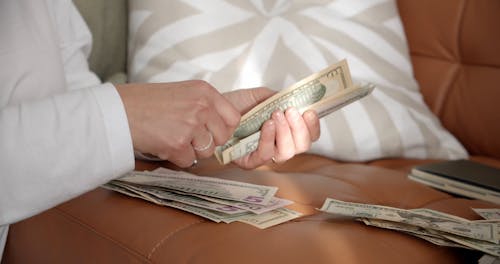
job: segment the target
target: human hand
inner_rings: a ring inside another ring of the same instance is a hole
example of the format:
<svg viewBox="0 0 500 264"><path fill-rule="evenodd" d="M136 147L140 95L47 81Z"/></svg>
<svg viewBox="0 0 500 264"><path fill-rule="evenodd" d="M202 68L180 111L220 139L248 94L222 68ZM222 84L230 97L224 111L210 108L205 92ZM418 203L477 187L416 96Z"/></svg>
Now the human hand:
<svg viewBox="0 0 500 264"><path fill-rule="evenodd" d="M117 85L117 90L124 104L135 150L157 156L161 159L168 160L180 167L188 167L192 165L195 159L208 157L212 155L216 145L221 145L228 141L238 124L240 119L239 110L234 107L228 100L209 84L203 81L183 81L183 82L147 84L131 84Z"/></svg>
<svg viewBox="0 0 500 264"><path fill-rule="evenodd" d="M315 111L310 110L305 112L301 115L296 108L289 108L285 112L277 111L272 114L271 118L264 123L261 129L261 134L257 150L233 162L242 168L249 169L257 167L271 160L280 163L285 161L291 158L295 155L306 151L310 148L311 144L319 138L320 134L320 128L319 119ZM255 88L251 89L239 90L223 94L242 114L248 111L256 105L276 93L268 88Z"/></svg>

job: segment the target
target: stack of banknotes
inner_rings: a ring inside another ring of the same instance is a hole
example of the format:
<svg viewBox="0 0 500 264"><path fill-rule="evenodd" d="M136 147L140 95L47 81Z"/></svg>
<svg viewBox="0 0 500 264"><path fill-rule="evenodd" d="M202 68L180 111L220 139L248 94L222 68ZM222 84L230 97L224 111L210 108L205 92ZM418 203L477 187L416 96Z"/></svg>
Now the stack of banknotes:
<svg viewBox="0 0 500 264"><path fill-rule="evenodd" d="M277 187L259 185L190 174L186 172L170 170L165 168L159 168L153 171L133 171L121 178L109 182L102 187L130 196L146 200L153 203L178 209L206 218L215 222L231 223L236 221L246 223L262 229L282 223L301 216L301 213L283 207L293 204L292 201L280 198L274 196L277 191Z"/></svg>
<svg viewBox="0 0 500 264"><path fill-rule="evenodd" d="M346 59L341 61L307 77L287 88L282 90L259 104L246 113L241 118L240 123L233 134L230 140L223 145L216 148L215 155L218 160L221 164L227 164L252 152L258 147L260 136L260 129L264 122L269 119L274 111L279 110L283 111L291 107L295 107L302 113L308 110L314 110L320 118L340 109L345 106L362 98L370 94L374 89L376 85L370 83L354 84L351 77Z"/></svg>
<svg viewBox="0 0 500 264"><path fill-rule="evenodd" d="M407 210L398 208L377 205L348 202L327 198L320 210L325 212L354 218L365 223L366 225L393 230L409 234L428 241L434 244L442 246L463 248L480 251L488 254L483 257L482 263L495 263L486 260L486 259L495 261L500 255L500 246L499 242L500 234L500 209L472 209L479 215L485 219L473 221L441 212L425 208Z"/></svg>

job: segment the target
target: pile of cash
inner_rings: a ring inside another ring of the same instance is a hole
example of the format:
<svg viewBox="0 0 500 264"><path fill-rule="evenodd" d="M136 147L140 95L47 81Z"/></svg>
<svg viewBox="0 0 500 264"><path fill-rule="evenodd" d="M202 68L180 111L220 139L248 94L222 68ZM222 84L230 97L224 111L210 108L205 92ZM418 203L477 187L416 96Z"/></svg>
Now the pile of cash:
<svg viewBox="0 0 500 264"><path fill-rule="evenodd" d="M495 259L500 257L500 247L499 243L500 233L500 209L472 209L485 219L473 221L441 212L425 208L421 208L408 210L397 208L377 205L348 202L327 198L320 210L325 212L354 218L368 225L386 229L394 230L415 236L440 246L457 247L480 251L486 253L488 259ZM492 262L482 262L485 263L494 263Z"/></svg>
<svg viewBox="0 0 500 264"><path fill-rule="evenodd" d="M264 122L269 119L274 111L279 110L284 111L290 107L295 107L302 113L308 110L314 110L320 118L325 116L341 108L370 94L376 85L370 83L358 84L360 85L353 84L346 59L337 63L332 65L303 79L289 87L272 96L256 106L242 116L239 125L236 129L231 139L223 145L216 148L215 155L218 160L221 164L227 164L252 152L257 149L260 137L260 129Z"/></svg>
<svg viewBox="0 0 500 264"><path fill-rule="evenodd" d="M218 223L222 222L229 223L236 221L246 223L262 229L282 223L301 216L301 213L283 207L293 204L292 201L280 198L274 196L277 191L277 187L259 185L204 176L198 176L182 171L176 171L163 168L159 168L153 171L133 171L121 178L109 182L102 187L130 196L146 200L153 203L178 209L203 217Z"/></svg>

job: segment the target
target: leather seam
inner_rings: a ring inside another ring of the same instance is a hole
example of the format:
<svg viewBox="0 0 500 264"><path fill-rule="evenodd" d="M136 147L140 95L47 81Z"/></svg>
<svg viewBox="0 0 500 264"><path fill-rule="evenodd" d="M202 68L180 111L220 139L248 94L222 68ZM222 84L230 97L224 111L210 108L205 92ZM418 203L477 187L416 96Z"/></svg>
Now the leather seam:
<svg viewBox="0 0 500 264"><path fill-rule="evenodd" d="M462 2L461 0L459 15L459 19L456 26L456 46L458 54L456 55L458 56L457 60L459 64L462 64L462 45L461 47L462 32L464 21L465 12L467 0L463 0Z"/></svg>
<svg viewBox="0 0 500 264"><path fill-rule="evenodd" d="M89 230L100 237L105 239L115 244L129 253L149 263L152 263L147 258L138 252L133 250L112 238L103 234L95 229L89 225L79 220L75 217L67 213L63 210L57 207L53 208L60 214L73 222L78 224L80 226L85 228Z"/></svg>
<svg viewBox="0 0 500 264"><path fill-rule="evenodd" d="M187 224L178 228L172 232L171 232L166 236L159 241L152 249L150 253L148 254L147 258L151 263L151 258L156 251L160 246L164 244L164 242L171 238L172 237L176 234L194 225L201 223L206 222L205 220L200 220L195 222Z"/></svg>
<svg viewBox="0 0 500 264"><path fill-rule="evenodd" d="M458 19L456 26L456 48L457 56L456 61L450 63L454 66L450 67L451 74L450 79L445 88L441 89L442 91L440 100L438 100L435 108L436 114L441 117L446 106L449 102L449 95L453 92L454 88L453 84L457 83L460 74L459 73L462 66L462 51L460 43L462 28L464 18L466 2L468 0L462 0L460 6L459 14Z"/></svg>
<svg viewBox="0 0 500 264"><path fill-rule="evenodd" d="M464 66L471 67L479 67L496 69L500 69L500 65L481 64L477 63L459 62L448 60L448 59L432 55L416 52L411 52L410 55L416 57L423 57L429 59L446 62L450 64L460 64Z"/></svg>

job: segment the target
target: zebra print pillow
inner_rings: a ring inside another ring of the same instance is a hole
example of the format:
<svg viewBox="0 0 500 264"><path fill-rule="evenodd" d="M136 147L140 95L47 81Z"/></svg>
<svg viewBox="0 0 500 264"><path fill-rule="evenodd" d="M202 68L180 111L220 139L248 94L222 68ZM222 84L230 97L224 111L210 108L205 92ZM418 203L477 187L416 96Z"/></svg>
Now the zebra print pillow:
<svg viewBox="0 0 500 264"><path fill-rule="evenodd" d="M377 88L370 96L322 119L322 137L313 146L310 152L341 160L363 161L386 157L454 159L467 157L467 153L460 143L442 127L439 121L424 103L415 80L402 25L395 0L338 0L332 1L244 0L130 0L129 68L130 80L134 82L166 82L194 79L206 80L222 92L248 87L265 86L278 90L287 87L306 76L346 57L355 81L368 81L376 84Z"/></svg>

